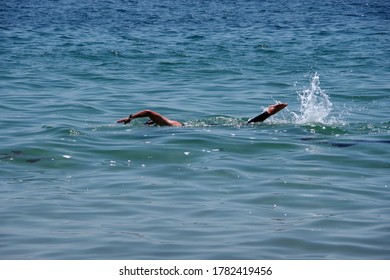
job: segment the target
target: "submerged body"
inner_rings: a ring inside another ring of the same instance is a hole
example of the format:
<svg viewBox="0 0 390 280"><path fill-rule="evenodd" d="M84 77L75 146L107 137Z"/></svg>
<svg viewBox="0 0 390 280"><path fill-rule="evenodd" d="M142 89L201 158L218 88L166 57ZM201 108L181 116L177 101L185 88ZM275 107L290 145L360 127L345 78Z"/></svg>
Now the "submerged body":
<svg viewBox="0 0 390 280"><path fill-rule="evenodd" d="M150 125L155 124L162 126L172 126L179 127L184 125L176 120L172 120L154 111L150 110L143 110L131 115L128 117L117 120L117 123L122 123L126 124L137 118L149 118L149 120L146 124ZM247 124L251 123L262 122L271 116L275 114L286 107L287 107L288 103L277 103L279 104L270 105L264 112L257 116L248 120Z"/></svg>

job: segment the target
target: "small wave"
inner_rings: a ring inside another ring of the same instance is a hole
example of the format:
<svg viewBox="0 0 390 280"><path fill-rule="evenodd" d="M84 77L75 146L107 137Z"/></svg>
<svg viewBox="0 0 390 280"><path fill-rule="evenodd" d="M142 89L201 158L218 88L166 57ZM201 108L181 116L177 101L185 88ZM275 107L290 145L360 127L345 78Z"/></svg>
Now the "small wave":
<svg viewBox="0 0 390 280"><path fill-rule="evenodd" d="M229 126L227 127L241 126L246 120L224 116L214 116L216 117L211 117L204 119L188 121L184 123L186 127L210 127L219 126L224 127Z"/></svg>

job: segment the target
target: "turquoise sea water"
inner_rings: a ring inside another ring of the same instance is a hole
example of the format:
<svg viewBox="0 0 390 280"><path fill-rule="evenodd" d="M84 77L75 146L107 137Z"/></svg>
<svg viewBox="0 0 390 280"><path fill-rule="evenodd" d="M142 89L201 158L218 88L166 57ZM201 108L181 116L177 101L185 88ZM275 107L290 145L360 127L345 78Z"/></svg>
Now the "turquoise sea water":
<svg viewBox="0 0 390 280"><path fill-rule="evenodd" d="M0 3L0 177L0 259L389 259L390 255L390 79L390 2L377 0L271 1L216 0L212 1L146 0L133 1L11 0ZM151 109L187 124L181 128L144 126L144 120L137 120L128 125L116 124L116 120L143 109ZM262 124L244 126L245 121L276 101L289 102L288 107Z"/></svg>

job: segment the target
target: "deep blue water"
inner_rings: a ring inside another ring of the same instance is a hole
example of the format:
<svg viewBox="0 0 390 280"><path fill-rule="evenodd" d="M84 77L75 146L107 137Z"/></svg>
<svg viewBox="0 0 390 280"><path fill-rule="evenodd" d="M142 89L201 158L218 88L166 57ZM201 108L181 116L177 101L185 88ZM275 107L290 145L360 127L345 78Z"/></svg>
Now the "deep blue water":
<svg viewBox="0 0 390 280"><path fill-rule="evenodd" d="M390 114L390 3L386 1L353 0L337 1L242 1L218 0L210 1L148 0L130 1L13 0L0 2L0 142L0 259L390 259ZM150 127L143 124L145 120L136 120L125 126L114 121L143 109L151 109L185 123L185 127ZM244 126L246 120L278 101L290 103L286 109L261 124Z"/></svg>

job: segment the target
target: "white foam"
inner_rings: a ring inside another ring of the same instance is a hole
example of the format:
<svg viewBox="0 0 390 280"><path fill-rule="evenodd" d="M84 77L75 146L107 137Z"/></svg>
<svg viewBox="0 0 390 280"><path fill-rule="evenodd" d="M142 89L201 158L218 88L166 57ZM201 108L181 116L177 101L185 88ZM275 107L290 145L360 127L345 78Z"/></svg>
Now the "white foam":
<svg viewBox="0 0 390 280"><path fill-rule="evenodd" d="M300 124L313 123L328 123L332 121L328 118L333 106L327 93L320 88L319 74L315 73L311 80L311 87L302 91L298 91L298 98L301 104L299 114L293 113L296 123Z"/></svg>

